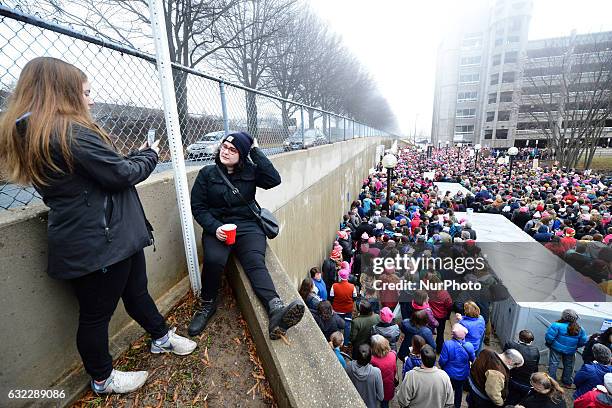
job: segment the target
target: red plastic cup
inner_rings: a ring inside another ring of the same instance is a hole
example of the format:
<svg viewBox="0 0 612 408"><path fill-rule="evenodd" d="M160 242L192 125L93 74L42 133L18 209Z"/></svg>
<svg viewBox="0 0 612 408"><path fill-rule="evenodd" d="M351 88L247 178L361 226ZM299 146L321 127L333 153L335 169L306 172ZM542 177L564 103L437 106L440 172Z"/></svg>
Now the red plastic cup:
<svg viewBox="0 0 612 408"><path fill-rule="evenodd" d="M237 226L234 224L226 224L221 227L222 231L224 231L226 235L226 242L225 240L226 245L231 245L235 243L236 237L236 232Z"/></svg>

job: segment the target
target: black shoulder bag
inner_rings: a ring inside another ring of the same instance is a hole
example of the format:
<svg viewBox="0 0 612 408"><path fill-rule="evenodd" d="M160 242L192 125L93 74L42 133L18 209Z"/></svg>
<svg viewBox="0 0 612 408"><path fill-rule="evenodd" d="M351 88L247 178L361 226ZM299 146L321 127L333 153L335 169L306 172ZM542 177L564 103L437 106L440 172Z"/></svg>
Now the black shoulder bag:
<svg viewBox="0 0 612 408"><path fill-rule="evenodd" d="M230 187L232 193L242 200L246 204L260 224L267 238L274 239L279 234L280 230L278 221L271 211L265 208L262 208L255 199L254 202L257 210L254 210L249 202L241 195L239 191L229 180L218 166L216 166L218 172L228 187Z"/></svg>

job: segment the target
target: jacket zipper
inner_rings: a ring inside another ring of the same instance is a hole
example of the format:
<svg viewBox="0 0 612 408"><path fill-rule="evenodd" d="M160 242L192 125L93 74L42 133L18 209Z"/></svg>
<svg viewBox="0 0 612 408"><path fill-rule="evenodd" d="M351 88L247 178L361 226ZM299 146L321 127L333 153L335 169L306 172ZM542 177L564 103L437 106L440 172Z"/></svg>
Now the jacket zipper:
<svg viewBox="0 0 612 408"><path fill-rule="evenodd" d="M103 222L106 239L109 243L113 240L110 236L110 231L106 217L107 210L108 204L108 195L105 195L104 199L103 212Z"/></svg>

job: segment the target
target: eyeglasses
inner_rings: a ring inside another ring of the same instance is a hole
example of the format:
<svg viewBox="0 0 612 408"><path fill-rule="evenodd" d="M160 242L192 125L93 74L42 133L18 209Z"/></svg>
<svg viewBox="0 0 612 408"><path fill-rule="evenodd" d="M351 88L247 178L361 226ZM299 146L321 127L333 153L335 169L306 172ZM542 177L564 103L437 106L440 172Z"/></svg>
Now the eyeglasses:
<svg viewBox="0 0 612 408"><path fill-rule="evenodd" d="M225 150L234 155L239 153L239 151L235 148L234 147L223 144L221 146L221 150Z"/></svg>

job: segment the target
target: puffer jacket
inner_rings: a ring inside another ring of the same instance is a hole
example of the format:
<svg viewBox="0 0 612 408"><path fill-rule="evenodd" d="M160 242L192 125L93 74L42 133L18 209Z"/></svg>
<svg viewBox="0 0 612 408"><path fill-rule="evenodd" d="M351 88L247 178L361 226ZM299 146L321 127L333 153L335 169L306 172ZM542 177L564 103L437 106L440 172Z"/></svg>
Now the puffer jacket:
<svg viewBox="0 0 612 408"><path fill-rule="evenodd" d="M481 341L486 329L486 325L483 317L479 316L476 318L467 316L463 316L459 323L463 326L468 330L468 332L464 340L471 343L476 352L480 347Z"/></svg>
<svg viewBox="0 0 612 408"><path fill-rule="evenodd" d="M58 141L52 138L51 154L54 161L65 173L48 173L48 185L35 187L49 208L47 228L48 248L48 273L51 277L61 279L73 279L107 267L131 256L140 250L153 243L152 228L146 219L135 185L146 179L155 168L158 158L157 153L150 149L135 152L126 157L119 154L93 131L80 125L72 125L69 146L73 159L73 169L71 173L63 158Z"/></svg>
<svg viewBox="0 0 612 408"><path fill-rule="evenodd" d="M574 399L578 398L598 385L603 383L605 374L612 373L612 366L601 364L596 362L583 365L580 370L575 374L574 383L576 386L576 390L573 395Z"/></svg>
<svg viewBox="0 0 612 408"><path fill-rule="evenodd" d="M379 334L386 338L389 342L391 350L397 352L397 342L399 338L400 334L400 330L398 325L392 322L388 323L380 322L373 326L371 331L371 335Z"/></svg>
<svg viewBox="0 0 612 408"><path fill-rule="evenodd" d="M452 380L465 380L469 376L470 370L470 363L475 360L475 351L471 343L456 339L451 339L444 342L439 360L439 365L448 375Z"/></svg>
<svg viewBox="0 0 612 408"><path fill-rule="evenodd" d="M545 341L547 345L562 354L574 354L577 349L585 345L588 339L586 333L582 327L579 333L577 336L570 336L567 331L569 324L565 322L554 322L548 329L545 336Z"/></svg>
<svg viewBox="0 0 612 408"><path fill-rule="evenodd" d="M199 171L191 191L191 207L194 218L203 229L204 234L215 235L217 228L230 222L237 225L237 235L254 232L263 232L259 226L251 210L242 200L232 193L230 187L226 185L217 168L217 164L212 164L204 167ZM255 200L256 186L267 190L281 184L281 177L270 161L259 148L253 147L250 152L252 163L245 159L243 169L228 175L225 167L220 165L225 175L240 192L243 197L252 207Z"/></svg>

